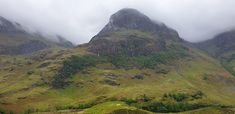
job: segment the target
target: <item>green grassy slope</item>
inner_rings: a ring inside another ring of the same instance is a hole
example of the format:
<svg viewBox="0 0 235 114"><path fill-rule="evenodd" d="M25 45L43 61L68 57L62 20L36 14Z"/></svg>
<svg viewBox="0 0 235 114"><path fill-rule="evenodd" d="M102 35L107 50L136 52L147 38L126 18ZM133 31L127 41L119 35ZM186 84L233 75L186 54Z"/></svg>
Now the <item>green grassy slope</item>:
<svg viewBox="0 0 235 114"><path fill-rule="evenodd" d="M77 48L69 50L49 50L40 52L31 57L15 56L1 56L0 75L0 107L7 110L11 110L17 113L28 111L47 111L45 112L51 111L71 109L87 108L100 103L112 100L119 100L124 98L135 99L140 96L145 95L153 99L153 101L159 101L165 93L186 93L191 94L197 91L201 91L204 95L201 99L189 101L191 103L219 104L228 106L235 105L235 92L234 88L235 84L235 79L214 59L209 57L197 50L190 49L191 57L183 59L174 60L167 64L162 64L158 65L158 69L139 69L135 68L129 69L117 68L110 63L100 63L94 67L90 67L83 72L79 72L73 75L68 79L69 85L64 88L58 89L52 88L51 84L58 69L61 67L64 60L72 55L76 55L80 56L90 54L83 48ZM137 78L135 77L142 74L143 78ZM159 69L164 71L168 72L159 72Z"/></svg>

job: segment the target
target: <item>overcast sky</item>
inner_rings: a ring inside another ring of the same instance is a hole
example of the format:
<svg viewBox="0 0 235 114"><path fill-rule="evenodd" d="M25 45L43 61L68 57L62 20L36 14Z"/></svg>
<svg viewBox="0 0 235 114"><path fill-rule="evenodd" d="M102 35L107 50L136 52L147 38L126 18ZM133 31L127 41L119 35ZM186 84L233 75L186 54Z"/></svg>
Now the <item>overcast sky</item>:
<svg viewBox="0 0 235 114"><path fill-rule="evenodd" d="M31 30L38 31L48 34L59 34L65 37L69 40L77 44L85 43L89 41L92 37L100 31L109 20L110 15L123 8L134 8L144 13L152 19L163 22L170 27L177 30L182 38L186 40L194 42L204 40L213 37L214 35L232 28L235 28L235 0L0 0L0 15L9 19L13 21L17 21L26 27Z"/></svg>

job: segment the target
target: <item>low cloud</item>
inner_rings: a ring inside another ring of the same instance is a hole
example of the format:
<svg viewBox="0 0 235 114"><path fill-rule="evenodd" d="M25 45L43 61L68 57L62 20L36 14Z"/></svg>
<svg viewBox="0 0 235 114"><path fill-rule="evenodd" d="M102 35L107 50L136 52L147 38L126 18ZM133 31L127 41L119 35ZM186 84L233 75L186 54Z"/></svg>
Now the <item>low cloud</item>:
<svg viewBox="0 0 235 114"><path fill-rule="evenodd" d="M85 43L89 41L92 37L100 31L109 20L109 16L114 13L120 9L128 7L137 9L145 14L154 20L160 21L164 23L172 28L177 30L182 38L189 41L195 42L205 40L211 38L215 35L221 32L229 30L235 27L235 6L234 8L235 0L0 0L0 15L9 19L20 23L29 29L33 31L38 31L43 33L52 35L55 34L59 34L65 37L69 40L77 44Z"/></svg>

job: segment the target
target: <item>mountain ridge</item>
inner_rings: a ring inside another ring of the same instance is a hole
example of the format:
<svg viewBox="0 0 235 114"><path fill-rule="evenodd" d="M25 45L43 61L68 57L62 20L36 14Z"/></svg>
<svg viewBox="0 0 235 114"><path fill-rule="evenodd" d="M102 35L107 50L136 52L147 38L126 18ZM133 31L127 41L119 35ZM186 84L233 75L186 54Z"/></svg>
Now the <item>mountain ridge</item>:
<svg viewBox="0 0 235 114"><path fill-rule="evenodd" d="M18 23L10 21L3 17L0 17L1 24L0 25L0 54L18 55L19 54L30 54L34 52L50 48L54 48L58 47L65 48L70 48L74 47L72 43L59 36L59 38L57 35L58 41L58 42L50 40L42 35L37 33L32 33L28 32Z"/></svg>
<svg viewBox="0 0 235 114"><path fill-rule="evenodd" d="M17 33L24 33L27 31L24 31L22 27L19 23L13 22L12 22L1 16L0 17L0 32L7 33L14 33L12 34Z"/></svg>

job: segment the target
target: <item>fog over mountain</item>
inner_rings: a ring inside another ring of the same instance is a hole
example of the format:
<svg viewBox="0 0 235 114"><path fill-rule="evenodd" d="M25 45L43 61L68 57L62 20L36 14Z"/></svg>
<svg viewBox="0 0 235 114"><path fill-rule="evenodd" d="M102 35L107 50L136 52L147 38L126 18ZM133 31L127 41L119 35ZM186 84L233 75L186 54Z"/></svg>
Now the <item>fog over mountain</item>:
<svg viewBox="0 0 235 114"><path fill-rule="evenodd" d="M91 38L101 30L109 20L109 16L120 9L125 8L133 8L137 9L156 21L160 21L175 29L179 32L180 36L184 38L185 40L195 42L205 40L212 37L218 33L226 31L230 29L235 28L235 6L234 8L235 0L0 0L0 15L11 20L19 23L31 31L37 31L45 34L54 35L58 34L63 36L77 44L88 42Z"/></svg>

